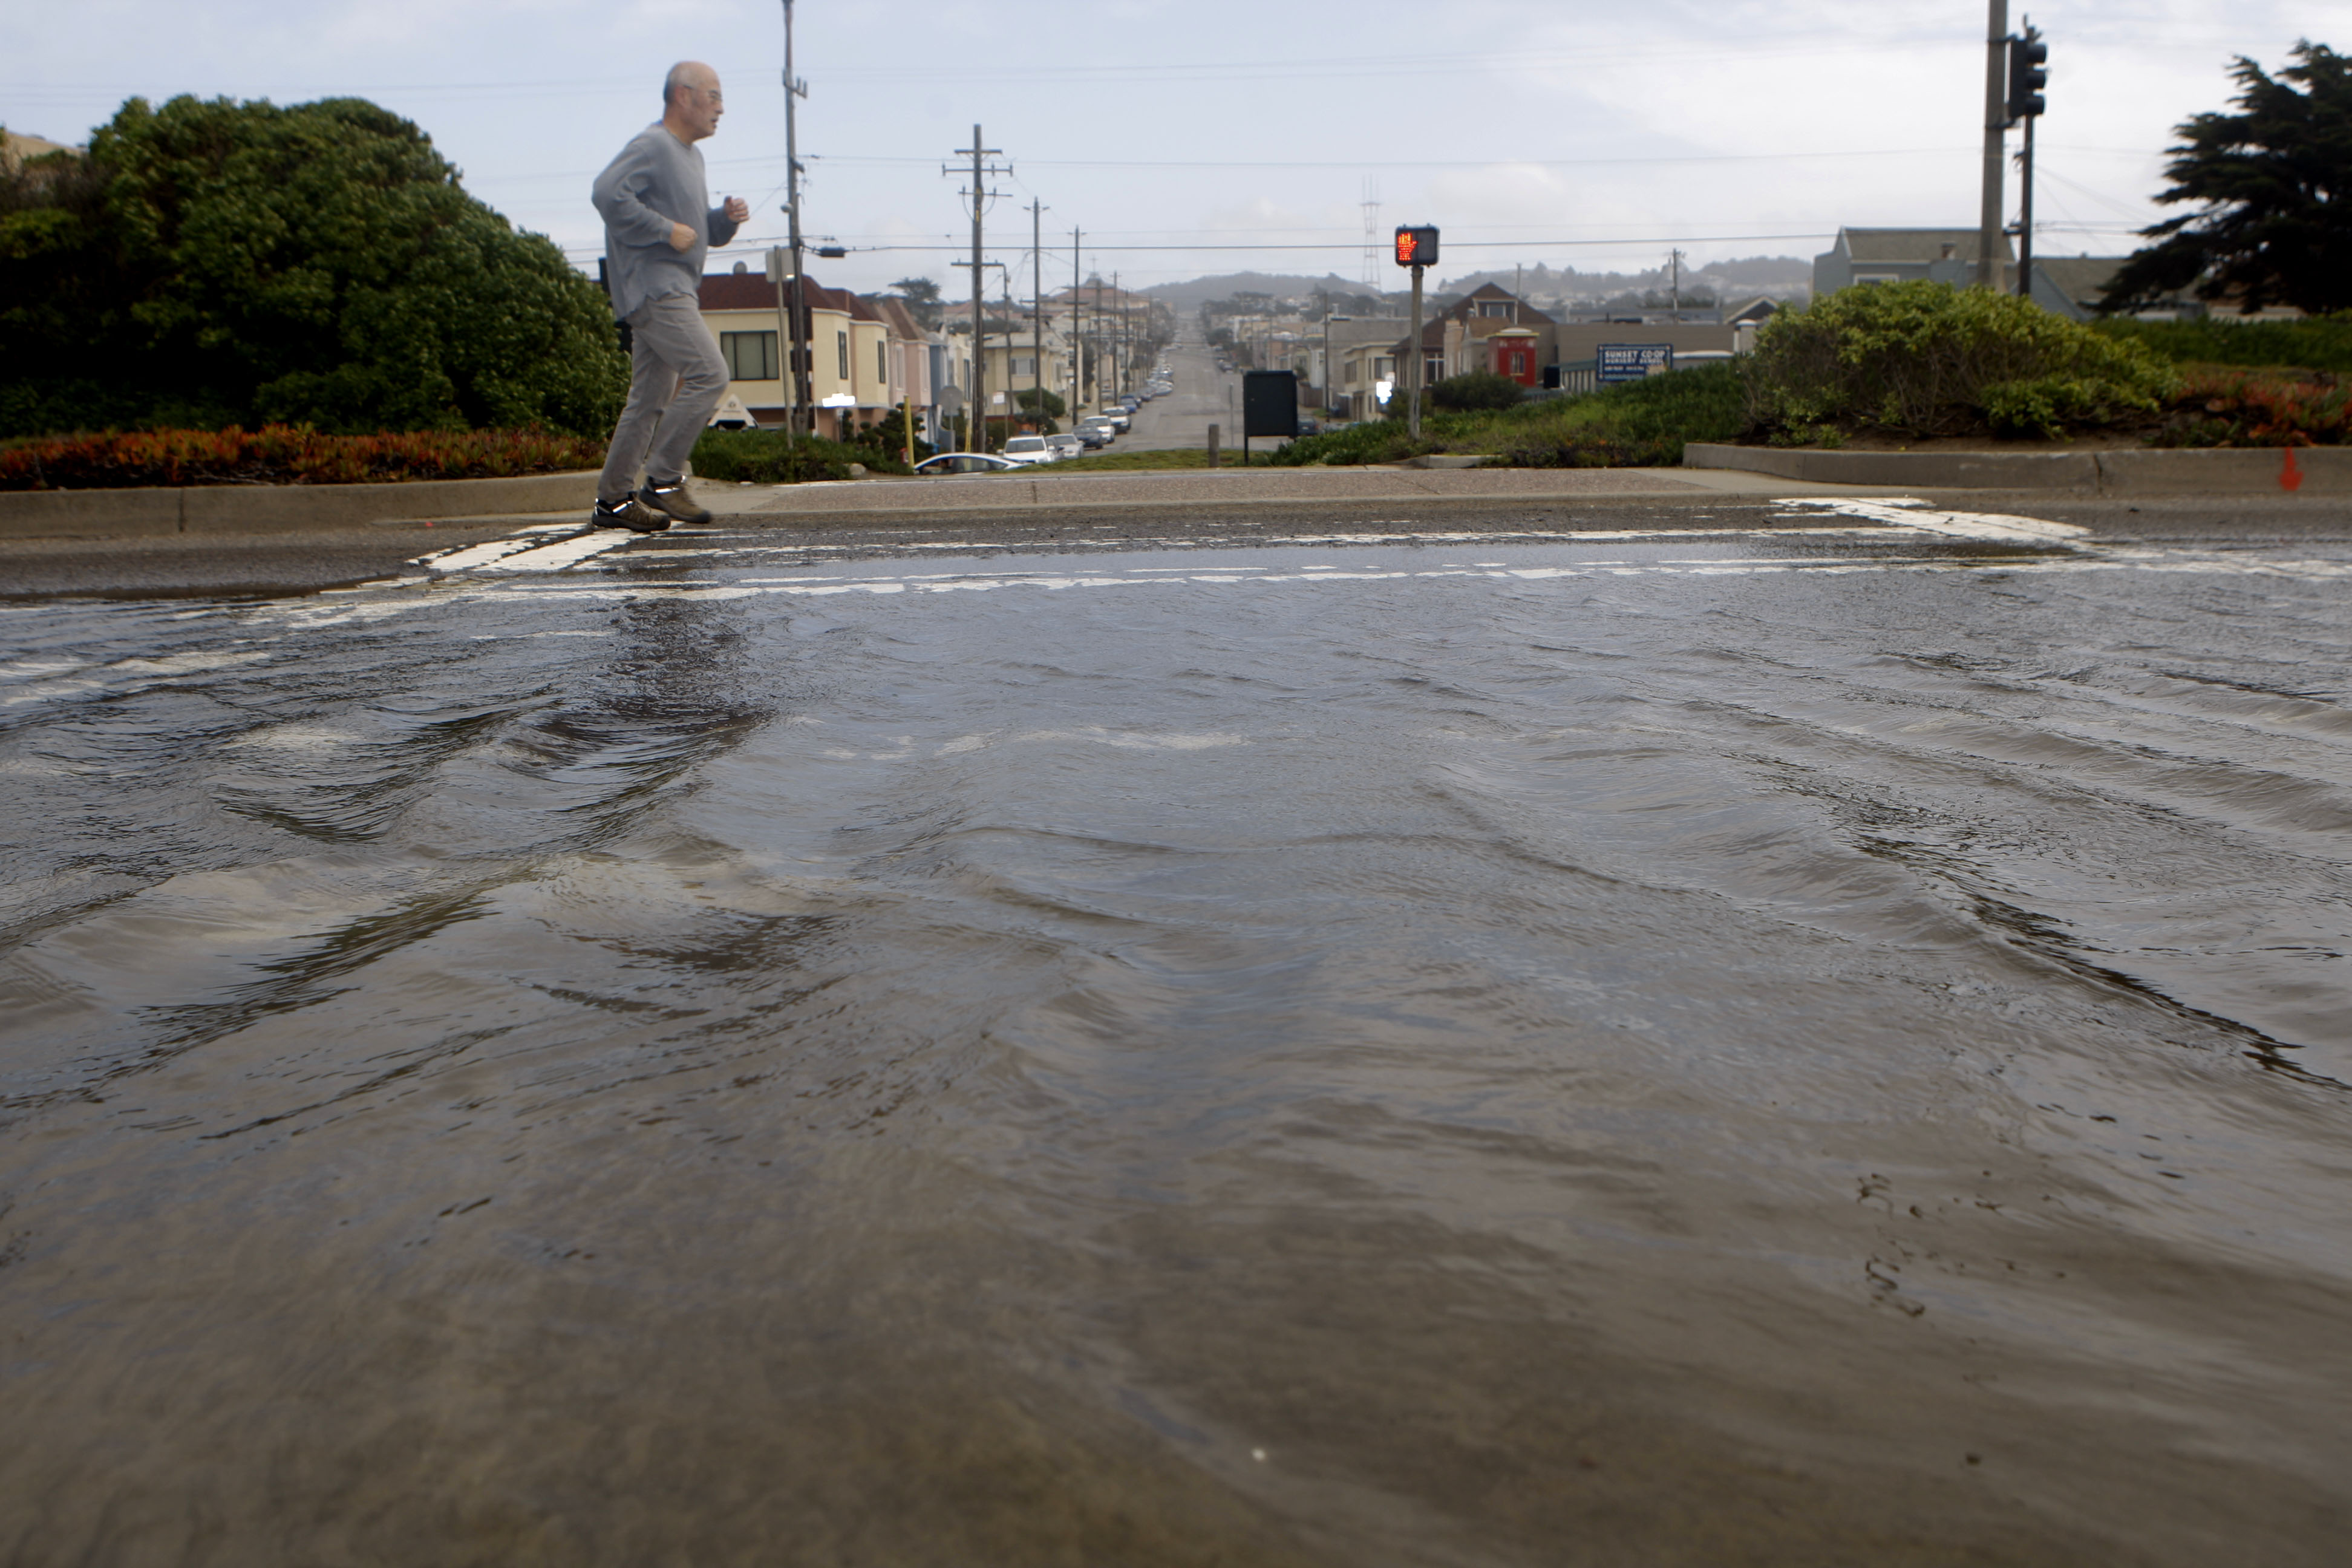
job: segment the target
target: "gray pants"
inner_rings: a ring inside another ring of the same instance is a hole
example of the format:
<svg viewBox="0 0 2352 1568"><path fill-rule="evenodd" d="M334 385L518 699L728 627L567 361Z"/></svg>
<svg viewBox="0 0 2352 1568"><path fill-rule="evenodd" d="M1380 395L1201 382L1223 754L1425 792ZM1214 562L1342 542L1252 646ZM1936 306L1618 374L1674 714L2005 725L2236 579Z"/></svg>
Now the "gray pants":
<svg viewBox="0 0 2352 1568"><path fill-rule="evenodd" d="M600 500L617 502L635 489L640 465L649 479L671 480L681 477L694 445L730 384L728 369L692 296L672 295L646 301L627 318L633 337L633 366L629 395L613 435L597 491Z"/></svg>

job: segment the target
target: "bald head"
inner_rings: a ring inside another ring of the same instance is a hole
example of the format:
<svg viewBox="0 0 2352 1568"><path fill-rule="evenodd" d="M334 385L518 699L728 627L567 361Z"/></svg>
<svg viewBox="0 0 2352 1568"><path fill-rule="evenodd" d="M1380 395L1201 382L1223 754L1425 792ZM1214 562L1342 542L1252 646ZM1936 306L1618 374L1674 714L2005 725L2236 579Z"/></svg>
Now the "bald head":
<svg viewBox="0 0 2352 1568"><path fill-rule="evenodd" d="M673 65L666 75L663 90L664 110L663 123L682 140L691 142L713 135L724 109L718 75L712 68L700 61L682 61Z"/></svg>

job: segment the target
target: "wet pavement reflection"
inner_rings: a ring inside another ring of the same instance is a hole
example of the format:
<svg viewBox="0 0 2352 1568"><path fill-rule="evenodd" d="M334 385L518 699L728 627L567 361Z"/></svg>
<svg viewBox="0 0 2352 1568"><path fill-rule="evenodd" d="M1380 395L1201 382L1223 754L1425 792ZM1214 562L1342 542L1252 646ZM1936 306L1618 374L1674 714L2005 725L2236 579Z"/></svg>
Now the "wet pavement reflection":
<svg viewBox="0 0 2352 1568"><path fill-rule="evenodd" d="M2352 550L2096 547L2053 525L1854 502L1682 533L1322 535L1264 547L849 555L732 536L578 543L563 531L314 598L0 605L0 770L11 805L0 928L0 1559L12 1563L2332 1563L2352 1506L2347 1199Z"/></svg>

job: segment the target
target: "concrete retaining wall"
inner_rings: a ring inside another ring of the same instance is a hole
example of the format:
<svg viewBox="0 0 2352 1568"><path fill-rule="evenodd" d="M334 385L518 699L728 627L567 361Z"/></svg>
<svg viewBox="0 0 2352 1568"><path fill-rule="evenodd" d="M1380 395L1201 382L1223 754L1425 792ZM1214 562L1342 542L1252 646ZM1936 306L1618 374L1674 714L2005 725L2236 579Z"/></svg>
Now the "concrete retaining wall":
<svg viewBox="0 0 2352 1568"><path fill-rule="evenodd" d="M320 531L415 521L512 516L588 509L593 502L597 476L593 471L510 478L339 485L237 486L0 492L0 538L113 538L175 535Z"/></svg>
<svg viewBox="0 0 2352 1568"><path fill-rule="evenodd" d="M1901 452L1790 449L1694 443L1685 447L1685 467L1759 472L1801 482L1883 486L1894 489L2064 489L2105 495L2303 493L2334 495L2352 492L2352 448L2134 449L2074 452L1934 451Z"/></svg>

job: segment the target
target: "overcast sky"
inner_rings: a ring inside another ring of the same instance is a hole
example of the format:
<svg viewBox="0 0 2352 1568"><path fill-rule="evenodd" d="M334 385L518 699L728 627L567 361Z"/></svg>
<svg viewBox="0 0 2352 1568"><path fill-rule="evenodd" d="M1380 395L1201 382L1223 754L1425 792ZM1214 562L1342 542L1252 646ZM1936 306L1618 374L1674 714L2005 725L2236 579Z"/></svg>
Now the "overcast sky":
<svg viewBox="0 0 2352 1568"><path fill-rule="evenodd" d="M1090 0L1085 5L914 0L798 0L795 24L809 231L864 249L813 269L823 280L867 289L919 272L965 293L950 256L969 247L957 177L940 175L978 121L1012 172L994 177L989 258L1028 268L1031 200L1045 204L1048 288L1071 275L1071 227L1083 227L1085 265L1142 284L1251 268L1361 277L1365 197L1376 186L1381 231L1404 221L1442 225L1447 265L1643 268L1678 244L1695 259L1820 251L1840 225L1974 225L1987 9L1982 0L1650 0L1634 5L1584 0ZM590 266L602 243L588 182L627 138L659 114L658 80L673 58L707 58L723 76L729 114L706 151L714 195L742 195L756 209L734 256L782 235L782 0L0 0L0 119L9 129L80 142L129 96L368 97L420 123L482 199ZM2170 130L2191 112L2224 107L2236 54L2275 68L2299 37L2352 50L2343 0L2017 0L2052 42L2050 111L2041 129L2040 249L2119 254L2148 221Z"/></svg>

